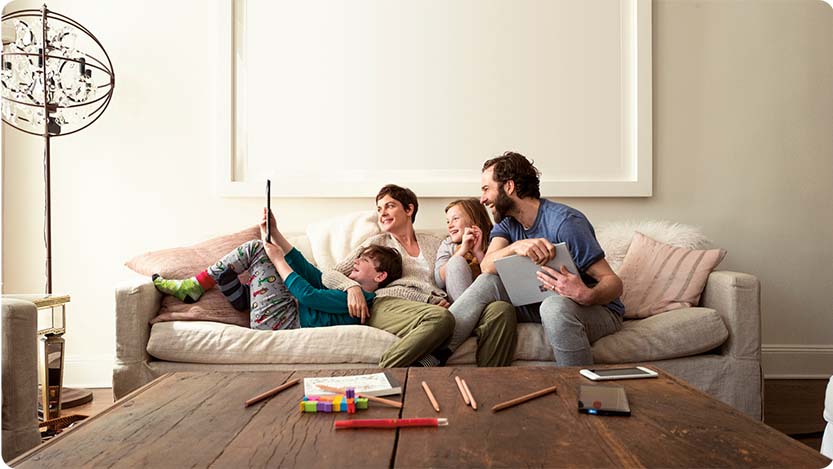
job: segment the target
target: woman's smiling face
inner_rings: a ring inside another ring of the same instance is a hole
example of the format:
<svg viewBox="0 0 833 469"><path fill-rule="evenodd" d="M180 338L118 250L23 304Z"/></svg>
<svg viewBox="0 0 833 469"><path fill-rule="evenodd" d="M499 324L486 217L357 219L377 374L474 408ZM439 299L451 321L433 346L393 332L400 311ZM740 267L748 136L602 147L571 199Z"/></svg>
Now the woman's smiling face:
<svg viewBox="0 0 833 469"><path fill-rule="evenodd" d="M378 221L383 231L389 232L403 226L412 224L411 219L412 208L406 210L400 202L389 195L387 195L377 201L377 207Z"/></svg>

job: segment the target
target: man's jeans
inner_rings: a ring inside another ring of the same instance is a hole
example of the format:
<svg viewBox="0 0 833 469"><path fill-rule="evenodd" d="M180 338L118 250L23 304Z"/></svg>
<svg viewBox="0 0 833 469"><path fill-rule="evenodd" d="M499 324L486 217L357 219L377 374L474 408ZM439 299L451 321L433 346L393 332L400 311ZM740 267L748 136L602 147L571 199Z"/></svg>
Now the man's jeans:
<svg viewBox="0 0 833 469"><path fill-rule="evenodd" d="M552 347L558 366L583 366L593 364L591 344L600 338L620 330L622 326L622 317L600 305L582 306L567 298L555 295L541 303L516 308L519 322L534 322L542 324L546 339ZM454 350L471 335L473 330L479 323L485 307L495 301L510 301L505 289L497 274L481 274L467 290L448 308L454 316L456 323L449 347Z"/></svg>

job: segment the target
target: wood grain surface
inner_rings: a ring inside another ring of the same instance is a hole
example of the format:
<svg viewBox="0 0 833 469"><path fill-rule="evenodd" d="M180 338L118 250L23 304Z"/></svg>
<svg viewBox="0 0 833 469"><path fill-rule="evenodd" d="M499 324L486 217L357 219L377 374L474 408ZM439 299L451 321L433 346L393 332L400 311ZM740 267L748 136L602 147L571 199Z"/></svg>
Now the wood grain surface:
<svg viewBox="0 0 833 469"><path fill-rule="evenodd" d="M246 408L243 403L248 399L295 377L330 376L367 373L368 369L289 372L247 372L175 373L164 376L137 392L115 403L113 407L15 461L16 467L230 467L390 467L397 431L363 432L361 437L352 432L333 432L333 421L349 417L345 413L305 414L299 412L298 404L303 396L303 385L294 386L269 399ZM363 418L397 418L400 410L382 406L372 406L358 414ZM392 370L401 382L405 382L405 370Z"/></svg>
<svg viewBox="0 0 833 469"><path fill-rule="evenodd" d="M660 371L660 378L617 381L626 389L632 411L631 417L593 416L577 412L578 385L592 383L579 375L577 368L513 367L509 368L415 368L390 370L403 386L403 409L375 405L356 414L303 414L297 409L304 387L295 386L245 409L244 401L295 377L365 374L368 370L172 373L162 377L116 402L113 406L11 462L16 467L363 467L758 467L825 467L830 460L783 434L698 391L681 380ZM450 421L448 427L387 429L333 430L333 421L352 418L391 418L444 417ZM559 391L495 413L488 410L495 404L557 384ZM477 411L464 404L453 377L464 378L480 406ZM435 412L421 386L423 380L429 385L442 411Z"/></svg>

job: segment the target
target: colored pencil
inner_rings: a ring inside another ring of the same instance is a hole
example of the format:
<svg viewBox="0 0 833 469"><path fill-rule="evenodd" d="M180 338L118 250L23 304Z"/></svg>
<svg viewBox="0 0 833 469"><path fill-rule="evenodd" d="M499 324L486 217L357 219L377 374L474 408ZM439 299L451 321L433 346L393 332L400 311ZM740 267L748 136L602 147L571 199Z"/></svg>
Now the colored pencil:
<svg viewBox="0 0 833 469"><path fill-rule="evenodd" d="M548 394L557 392L557 386L554 386L547 388L528 394L519 397L496 405L492 409L492 411L495 412L511 407Z"/></svg>
<svg viewBox="0 0 833 469"><path fill-rule="evenodd" d="M300 378L295 378L297 379L292 380L272 389L254 397L246 401L244 407L247 407L260 401L268 398L273 396L286 389L299 383Z"/></svg>
<svg viewBox="0 0 833 469"><path fill-rule="evenodd" d="M469 398L463 387L461 380L458 376L455 376L455 380L459 390L466 405L468 406L470 403Z"/></svg>
<svg viewBox="0 0 833 469"><path fill-rule="evenodd" d="M469 398L470 404L473 410L477 410L477 404L465 380L461 378L462 385L464 390Z"/></svg>
<svg viewBox="0 0 833 469"><path fill-rule="evenodd" d="M428 398L436 412L440 412L440 408L439 405L430 389L425 381L422 381L421 384Z"/></svg>
<svg viewBox="0 0 833 469"><path fill-rule="evenodd" d="M445 418L408 418L404 419L364 419L342 420L334 422L334 429L355 428L392 428L415 427L432 427L447 426L449 421Z"/></svg>
<svg viewBox="0 0 833 469"><path fill-rule="evenodd" d="M366 398L370 401L378 402L392 407L398 408L402 408L402 403L395 401L386 399L357 392L355 395L358 397L362 397ZM316 386L325 391L337 393L344 393L345 389L328 386L327 385L317 384Z"/></svg>

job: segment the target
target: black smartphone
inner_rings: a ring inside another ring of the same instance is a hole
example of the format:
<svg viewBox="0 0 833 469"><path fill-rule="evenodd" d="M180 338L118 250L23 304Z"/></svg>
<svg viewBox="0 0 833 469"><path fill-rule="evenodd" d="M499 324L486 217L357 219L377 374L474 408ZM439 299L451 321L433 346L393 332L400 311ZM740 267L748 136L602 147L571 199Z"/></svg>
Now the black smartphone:
<svg viewBox="0 0 833 469"><path fill-rule="evenodd" d="M629 416L631 413L624 387L616 385L586 385L582 384L579 391L578 406L579 412L596 415L610 415Z"/></svg>
<svg viewBox="0 0 833 469"><path fill-rule="evenodd" d="M266 216L267 220L266 233L266 241L271 244L271 185L271 181L267 178L266 185L266 202L267 212Z"/></svg>

